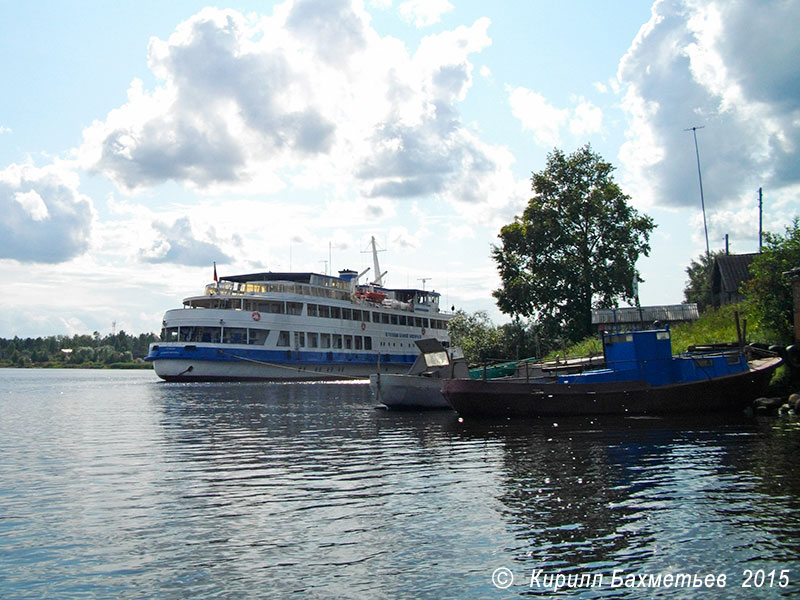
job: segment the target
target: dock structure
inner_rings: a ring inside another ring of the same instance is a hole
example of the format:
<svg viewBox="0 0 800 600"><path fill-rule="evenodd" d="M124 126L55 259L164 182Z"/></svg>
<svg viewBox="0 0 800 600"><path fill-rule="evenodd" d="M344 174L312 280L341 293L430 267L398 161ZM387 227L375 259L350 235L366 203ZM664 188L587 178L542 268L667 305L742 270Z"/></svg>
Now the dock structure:
<svg viewBox="0 0 800 600"><path fill-rule="evenodd" d="M663 326L690 322L699 319L699 311L696 303L687 303L674 305L661 305L634 307L623 307L604 309L592 309L592 325L597 332L606 331L640 329L651 326L654 322L658 322Z"/></svg>

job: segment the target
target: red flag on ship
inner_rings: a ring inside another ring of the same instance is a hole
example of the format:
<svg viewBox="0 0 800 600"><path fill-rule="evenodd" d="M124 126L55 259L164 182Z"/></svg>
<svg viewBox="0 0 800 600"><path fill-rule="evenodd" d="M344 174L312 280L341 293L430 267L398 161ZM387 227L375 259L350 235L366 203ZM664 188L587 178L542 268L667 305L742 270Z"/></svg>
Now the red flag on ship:
<svg viewBox="0 0 800 600"><path fill-rule="evenodd" d="M213 278L215 282L218 282L218 279L216 267L216 263L214 261L214 267Z"/></svg>

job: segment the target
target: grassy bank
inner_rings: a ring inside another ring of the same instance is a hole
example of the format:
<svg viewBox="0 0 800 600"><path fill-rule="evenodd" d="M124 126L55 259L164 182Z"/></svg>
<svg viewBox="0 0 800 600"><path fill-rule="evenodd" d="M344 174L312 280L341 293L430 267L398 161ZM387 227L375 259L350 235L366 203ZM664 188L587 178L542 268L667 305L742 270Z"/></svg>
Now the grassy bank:
<svg viewBox="0 0 800 600"><path fill-rule="evenodd" d="M737 342L736 312L738 311L740 327L748 342L758 342L770 345L775 341L770 338L768 333L752 328L746 328L747 315L740 305L729 305L721 308L708 310L695 322L677 325L670 328L671 334L672 350L674 354L686 352L689 346L729 342ZM593 336L566 348L568 356L582 356L602 353L602 347L598 336ZM553 357L557 354L563 355L563 351L553 353L549 358Z"/></svg>

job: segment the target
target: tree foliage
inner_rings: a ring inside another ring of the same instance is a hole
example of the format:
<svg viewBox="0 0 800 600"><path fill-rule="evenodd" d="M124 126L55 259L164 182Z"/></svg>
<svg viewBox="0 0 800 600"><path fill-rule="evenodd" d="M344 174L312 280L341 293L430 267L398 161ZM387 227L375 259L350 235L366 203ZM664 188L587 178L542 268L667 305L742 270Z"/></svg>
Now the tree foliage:
<svg viewBox="0 0 800 600"><path fill-rule="evenodd" d="M783 274L800 266L800 222L796 216L791 226L786 228L785 235L765 233L762 253L755 257L750 267L751 279L744 284L745 304L751 317L755 319L754 325L767 331L778 341L788 343L794 339L793 324L793 307L791 278Z"/></svg>
<svg viewBox="0 0 800 600"><path fill-rule="evenodd" d="M503 346L501 333L492 323L488 315L484 310L469 314L462 310L458 310L455 315L448 323L448 330L451 346L461 348L468 363L473 364L478 364L507 357Z"/></svg>
<svg viewBox="0 0 800 600"><path fill-rule="evenodd" d="M157 336L152 333L135 336L121 332L103 337L97 331L91 335L57 336L26 338L0 339L0 365L21 367L70 365L71 366L95 366L140 361L148 352L149 344L158 340Z"/></svg>
<svg viewBox="0 0 800 600"><path fill-rule="evenodd" d="M650 253L649 236L655 225L650 217L641 215L627 204L630 197L623 193L612 177L613 167L587 145L568 156L556 148L548 157L546 169L532 175L532 189L535 194L521 216L502 228L499 236L501 243L492 247L492 257L496 261L503 286L493 293L500 310L507 314L535 318L547 336L560 335L571 341L581 339L591 333L591 308L611 306L620 299L633 300L632 282L638 275L635 266L638 257Z"/></svg>
<svg viewBox="0 0 800 600"><path fill-rule="evenodd" d="M696 303L701 313L713 305L712 285L713 269L714 263L717 257L724 255L724 251L720 250L709 254L705 253L699 256L697 260L692 260L689 266L685 269L689 279L684 290L684 298L687 303Z"/></svg>

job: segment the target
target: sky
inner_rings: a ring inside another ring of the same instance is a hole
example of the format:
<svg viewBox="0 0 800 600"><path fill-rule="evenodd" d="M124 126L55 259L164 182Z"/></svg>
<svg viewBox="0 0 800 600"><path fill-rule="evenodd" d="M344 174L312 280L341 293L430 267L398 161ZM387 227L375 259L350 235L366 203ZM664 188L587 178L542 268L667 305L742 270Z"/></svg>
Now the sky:
<svg viewBox="0 0 800 600"><path fill-rule="evenodd" d="M758 251L758 189L763 188L763 230L781 234L800 212L800 36L796 36L800 0L517 1L403 0L237 0L212 6L190 1L99 1L0 2L0 270L6 283L0 313L0 337L158 332L163 313L212 282L214 262L220 276L268 270L330 272L371 267L370 238L376 238L386 286L436 289L447 309L484 310L497 325L509 319L496 309L491 293L501 285L490 254L501 228L522 213L531 196L530 175L545 168L548 154L557 148L568 154L587 144L615 167L614 176L633 207L655 219L650 255L637 261L642 305L681 303L688 265L706 250L693 126L696 130L710 248L740 253Z"/></svg>

